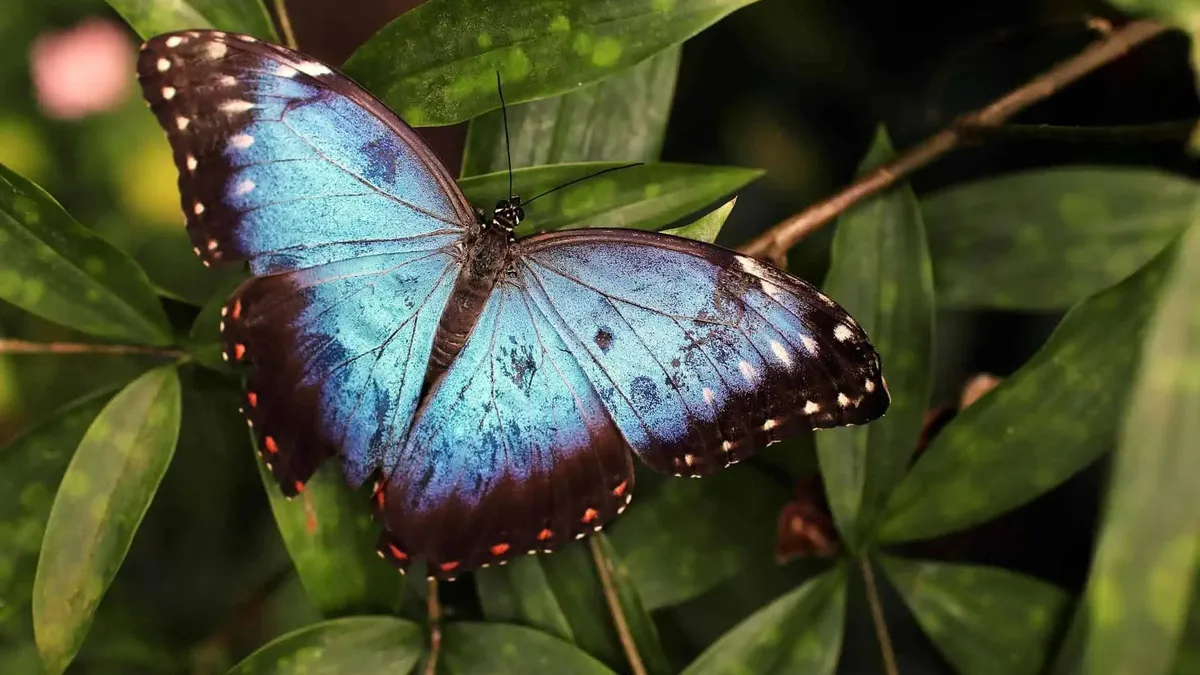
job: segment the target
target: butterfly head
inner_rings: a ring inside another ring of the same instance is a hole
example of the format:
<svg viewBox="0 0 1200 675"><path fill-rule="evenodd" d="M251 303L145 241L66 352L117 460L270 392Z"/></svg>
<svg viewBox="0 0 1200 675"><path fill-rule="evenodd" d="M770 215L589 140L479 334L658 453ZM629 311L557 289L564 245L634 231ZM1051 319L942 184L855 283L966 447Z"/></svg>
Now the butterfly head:
<svg viewBox="0 0 1200 675"><path fill-rule="evenodd" d="M525 215L520 196L513 196L507 199L497 202L492 218L492 223L497 227L503 228L507 232L511 234L516 227L524 220Z"/></svg>

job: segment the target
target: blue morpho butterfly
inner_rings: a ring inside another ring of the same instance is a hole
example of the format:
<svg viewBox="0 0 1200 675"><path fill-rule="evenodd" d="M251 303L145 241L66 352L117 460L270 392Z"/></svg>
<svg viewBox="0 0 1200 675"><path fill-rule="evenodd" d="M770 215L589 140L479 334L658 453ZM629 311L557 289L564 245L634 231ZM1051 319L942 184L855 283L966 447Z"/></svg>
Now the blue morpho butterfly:
<svg viewBox="0 0 1200 675"><path fill-rule="evenodd" d="M414 557L425 557L430 574L442 579L527 552L548 551L597 529L625 509L633 492L633 453L657 472L698 477L722 469L799 430L865 423L881 416L890 404L878 355L854 319L817 289L783 271L716 246L653 232L601 228L554 232L516 239L512 231L525 215L518 196L499 201L490 219L472 209L452 177L410 127L350 79L314 59L251 37L214 31L185 31L153 37L141 50L137 68L144 94L173 148L189 236L202 263L247 261L253 276L236 290L223 310L223 350L228 360L249 363L244 410L270 469L286 496L296 495L326 457L337 456L352 486L374 479L373 509L384 526L378 552L403 570Z"/></svg>

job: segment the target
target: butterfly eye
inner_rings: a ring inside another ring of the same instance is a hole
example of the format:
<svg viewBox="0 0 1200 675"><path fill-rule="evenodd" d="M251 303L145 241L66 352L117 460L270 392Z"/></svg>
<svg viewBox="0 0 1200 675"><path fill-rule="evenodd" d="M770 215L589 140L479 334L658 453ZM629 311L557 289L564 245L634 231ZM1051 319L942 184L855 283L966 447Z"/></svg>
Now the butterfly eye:
<svg viewBox="0 0 1200 675"><path fill-rule="evenodd" d="M521 207L517 207L515 213L515 218L518 225L525 217L525 210Z"/></svg>

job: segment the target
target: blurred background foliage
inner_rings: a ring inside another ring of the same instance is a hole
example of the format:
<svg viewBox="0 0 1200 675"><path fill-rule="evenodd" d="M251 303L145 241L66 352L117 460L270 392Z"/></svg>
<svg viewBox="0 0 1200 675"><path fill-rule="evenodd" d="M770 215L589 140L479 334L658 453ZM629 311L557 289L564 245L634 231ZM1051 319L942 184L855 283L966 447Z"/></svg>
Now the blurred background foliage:
<svg viewBox="0 0 1200 675"><path fill-rule="evenodd" d="M1187 144L1199 112L1188 36L1173 31L1019 115L1013 132L984 135L912 177L927 232L938 293L927 436L956 415L972 384L988 387L1030 361L1072 305L1137 271L1195 219L1195 163ZM894 3L883 0L762 0L736 12L660 59L657 68L679 67L661 155L663 161L762 168L766 175L744 188L717 242L733 247L852 180L882 123L901 151L1096 39L1099 16L1121 21L1121 10L1162 11L1172 3L1129 3L1123 8L1081 0ZM1086 363L1109 376L1055 394L1054 406L1036 405L1036 397L1067 377L1047 355L1037 377L986 404L1001 409L1011 399L1032 422L1025 452L1012 452L1010 462L1038 462L1038 416L1095 415L1092 448L1034 492L1009 498L1010 506L942 527L924 513L891 519L880 531L906 556L880 559L883 612L902 673L996 673L1075 672L1066 655L1053 667L1051 655L1084 629L1068 628L1071 605L1087 584L1110 463L1103 453L1115 447L1121 407L1141 335L1140 328L1104 343L1122 354ZM266 641L329 616L367 609L421 618L423 588L378 598L373 607L337 607L345 600L292 571L287 528L282 537L262 488L229 381L200 367L182 370L184 405L179 447L73 668L75 672L223 672ZM182 334L205 303L238 276L198 266L182 228L170 150L137 92L131 69L138 38L102 0L16 0L0 6L0 163L48 190L73 217L137 260L162 296L172 326ZM744 655L754 624L726 633L764 606L800 625L844 626L837 673L881 672L880 652L858 572L808 556L777 563L777 525L799 509L836 539L815 473L819 462L810 438L771 451L751 466L665 489L647 477L636 504L610 536L662 642L662 669L681 669L716 642ZM101 404L153 362L145 357L0 355L0 446L35 428L0 453L15 453L24 446L73 449ZM447 609L513 620L568 639L613 668L623 669L611 626L582 623L595 581L575 579L580 548L551 556L533 574L552 600L536 614L517 590L506 596L502 578L442 587ZM341 63L377 30L418 3L411 0L288 0L300 48L331 63ZM113 83L110 97L89 110L58 100L36 64L67 36L83 32L93 48L125 55L130 68ZM36 672L38 660L22 608L0 604L0 673ZM471 174L496 169L495 159L467 138L466 125L422 129L449 168ZM0 336L40 342L85 342L91 339L0 302ZM1138 276L1086 310L1150 320L1153 277ZM817 283L827 275L835 227L827 227L790 252L790 271ZM49 503L67 459L45 450L42 483L0 474L0 490L19 492L22 504ZM944 470L918 486L950 492L994 478L1005 489L1002 465ZM1136 127L1135 131L1081 136L1046 132L1037 126ZM1190 646L1171 672L1200 673L1194 620ZM724 672L716 647L693 664L695 672ZM40 547L40 529L22 538L14 515L5 540ZM1092 337L1083 307L1060 328ZM67 403L86 397L78 411L39 428ZM553 152L518 164L581 160ZM469 673L462 654L446 653L446 665ZM360 563L331 561L339 579ZM922 565L925 558L989 567ZM1004 185L972 183L1002 173ZM846 620L811 620L832 611ZM491 636L472 634L482 651Z"/></svg>

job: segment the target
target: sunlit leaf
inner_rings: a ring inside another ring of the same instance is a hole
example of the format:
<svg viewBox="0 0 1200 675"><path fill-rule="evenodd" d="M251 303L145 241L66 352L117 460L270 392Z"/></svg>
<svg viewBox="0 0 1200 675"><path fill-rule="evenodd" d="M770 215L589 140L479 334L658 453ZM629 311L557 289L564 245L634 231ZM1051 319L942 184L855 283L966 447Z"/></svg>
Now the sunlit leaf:
<svg viewBox="0 0 1200 675"><path fill-rule="evenodd" d="M840 566L809 581L750 616L721 638L684 670L683 675L739 675L747 673L786 673L790 675L833 675L841 652L845 607L845 574Z"/></svg>
<svg viewBox="0 0 1200 675"><path fill-rule="evenodd" d="M513 167L521 167L589 161L657 161L674 93L680 51L678 47L665 50L625 72L584 88L556 97L508 107L507 114ZM473 119L469 125L462 174L468 176L508 170L503 115L497 110Z"/></svg>
<svg viewBox="0 0 1200 675"><path fill-rule="evenodd" d="M605 174L576 184L553 193L526 207L527 218L517 232L521 235L564 228L601 227L622 227L655 231L734 193L761 175L761 171L752 169L664 163L638 166ZM618 164L597 162L536 167L514 171L514 189L527 198ZM508 174L503 172L462 179L459 185L473 204L490 205L508 195Z"/></svg>
<svg viewBox="0 0 1200 675"><path fill-rule="evenodd" d="M1138 344L1151 314L1164 273L1173 259L1172 247L1130 278L1086 300L1068 313L1045 345L1023 367L988 394L962 412L938 434L891 498L879 536L888 542L928 538L981 523L1025 503L1059 485L1111 448L1139 355L1129 346Z"/></svg>
<svg viewBox="0 0 1200 675"><path fill-rule="evenodd" d="M525 675L529 673L553 673L557 675L613 675L614 671L571 644L549 635L526 627L498 624L472 623L450 623L443 628L443 645L441 658L449 675Z"/></svg>
<svg viewBox="0 0 1200 675"><path fill-rule="evenodd" d="M1070 606L1070 597L1056 586L1043 581L997 568L883 557L880 561L883 569L931 640L961 675L1035 675L1042 673L1050 650L1055 646L1060 623Z"/></svg>
<svg viewBox="0 0 1200 675"><path fill-rule="evenodd" d="M939 302L944 306L1034 309L1063 309L1128 276L1159 252L1182 231L1198 198L1192 179L1151 169L1098 167L1067 167L1027 171L961 184L926 197L920 204L928 230Z"/></svg>
<svg viewBox="0 0 1200 675"><path fill-rule="evenodd" d="M50 321L96 336L153 345L165 345L171 342L171 332L159 302L144 272L129 258L71 218L48 193L0 165L0 298Z"/></svg>
<svg viewBox="0 0 1200 675"><path fill-rule="evenodd" d="M351 617L322 622L280 637L250 655L230 671L230 675L340 675L346 673L394 673L401 675L409 672L420 658L425 646L422 628L416 623L392 617Z"/></svg>
<svg viewBox="0 0 1200 675"><path fill-rule="evenodd" d="M601 4L586 0L558 0L550 4L517 0L429 0L395 20L358 49L346 64L346 71L400 113L412 125L445 125L463 121L500 106L495 80L499 72L508 103L518 103L558 95L619 72L681 42L752 0L609 0Z"/></svg>
<svg viewBox="0 0 1200 675"><path fill-rule="evenodd" d="M226 31L244 33L273 41L278 39L265 8L260 0L108 0L108 4L115 10L145 39L159 34L178 30L214 28Z"/></svg>
<svg viewBox="0 0 1200 675"><path fill-rule="evenodd" d="M718 236L725 222L735 205L738 198L734 197L723 205L689 224L676 228L662 230L663 233L692 239L712 244Z"/></svg>
<svg viewBox="0 0 1200 675"><path fill-rule="evenodd" d="M137 529L171 460L178 436L181 415L179 379L174 367L164 367L147 373L124 388L104 408L89 427L66 470L49 515L34 583L33 608L35 638L47 670L53 674L64 671L83 642L99 603L125 557Z"/></svg>
<svg viewBox="0 0 1200 675"><path fill-rule="evenodd" d="M892 402L885 416L865 426L827 430L815 436L823 480L837 525L851 551L866 541L890 492L903 475L918 442L929 397L933 354L934 295L930 260L921 215L911 188L904 183L853 208L839 219L831 253L832 263L823 290L844 307L864 329L879 353ZM865 174L895 156L887 134L881 129L859 172Z"/></svg>
<svg viewBox="0 0 1200 675"><path fill-rule="evenodd" d="M1088 613L1088 631L1084 652L1085 671L1099 675L1136 672L1142 675L1169 673L1186 622L1200 555L1200 494L1195 481L1200 472L1200 395L1200 228L1195 226L1199 209L1192 215L1193 226L1182 237L1173 267L1169 270L1142 345L1140 365L1125 414L1109 486L1106 511L1085 596Z"/></svg>

